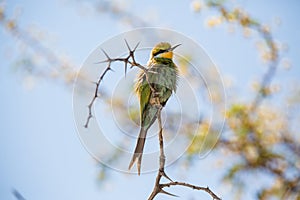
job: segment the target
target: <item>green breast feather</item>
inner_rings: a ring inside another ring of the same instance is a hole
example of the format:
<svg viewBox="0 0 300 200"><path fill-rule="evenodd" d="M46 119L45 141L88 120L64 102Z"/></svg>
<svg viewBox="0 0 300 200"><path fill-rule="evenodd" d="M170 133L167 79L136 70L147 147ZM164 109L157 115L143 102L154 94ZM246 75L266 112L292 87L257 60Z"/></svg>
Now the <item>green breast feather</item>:
<svg viewBox="0 0 300 200"><path fill-rule="evenodd" d="M174 63L168 59L168 63L157 62L150 64L148 74L148 80L147 82L145 73L143 71L139 74L137 82L135 88L135 90L138 95L140 103L141 118L146 108L149 103L152 93L148 83L149 82L154 89L157 93L157 97L159 98L160 103L164 106L167 101L171 95L172 91L176 91L178 72L177 68Z"/></svg>

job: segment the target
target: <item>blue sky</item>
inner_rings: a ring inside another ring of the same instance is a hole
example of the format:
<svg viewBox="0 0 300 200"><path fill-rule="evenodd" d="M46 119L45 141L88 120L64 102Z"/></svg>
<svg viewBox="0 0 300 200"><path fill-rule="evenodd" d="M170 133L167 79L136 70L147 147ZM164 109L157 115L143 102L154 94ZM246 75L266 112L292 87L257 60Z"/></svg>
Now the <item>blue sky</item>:
<svg viewBox="0 0 300 200"><path fill-rule="evenodd" d="M14 199L11 192L12 188L19 190L27 200L49 199L145 199L150 192L154 183L155 174L146 174L140 177L128 175L113 171L109 180L100 187L97 181L98 172L96 163L83 147L77 135L73 117L72 102L72 92L70 88L54 81L37 80L35 87L31 91L25 88L21 77L12 70L19 42L1 27L0 32L0 55L1 59L0 78L0 90L2 98L0 106L1 111L0 120L2 129L0 133L0 199ZM214 14L207 11L199 14L192 13L189 0L176 2L169 0L163 2L157 1L128 1L126 9L133 11L134 15L141 16L146 19L151 19L150 25L172 29L192 38L202 46L217 65L223 76L231 75L237 88L246 88L250 90L250 83L254 78L258 79L266 68L262 64L255 49L255 39L245 39L239 30L232 34L228 33L226 26L209 29L205 26L204 22L208 14ZM54 42L45 41L56 53L65 52L79 67L94 48L111 37L120 33L132 29L117 22L115 18L105 13L90 12L82 16L78 15L84 5L88 7L89 3L78 1L30 1L6 1L7 14L11 16L16 8L21 8L22 12L18 18L19 25L25 28L33 24L44 31L56 36ZM289 49L284 55L292 62L292 68L288 70L279 68L275 81L283 83L299 79L300 25L297 19L300 6L299 2L295 0L283 1L284 0L272 1L245 0L236 2L258 20L274 26L274 38L287 44ZM209 156L203 161L192 167L189 171L202 171L196 174L188 173L174 173L175 176L198 185L209 185L213 190L224 198L231 199L229 186L224 188L219 182L218 178L222 174L222 170L217 170L212 173L206 163L213 163L213 156ZM211 199L205 193L176 188L174 193L183 194L181 199L187 199L195 196L195 199ZM276 26L274 22L279 17L282 25ZM165 196L158 196L158 199L173 199ZM241 100L248 97L241 96ZM251 195L246 197L251 200Z"/></svg>

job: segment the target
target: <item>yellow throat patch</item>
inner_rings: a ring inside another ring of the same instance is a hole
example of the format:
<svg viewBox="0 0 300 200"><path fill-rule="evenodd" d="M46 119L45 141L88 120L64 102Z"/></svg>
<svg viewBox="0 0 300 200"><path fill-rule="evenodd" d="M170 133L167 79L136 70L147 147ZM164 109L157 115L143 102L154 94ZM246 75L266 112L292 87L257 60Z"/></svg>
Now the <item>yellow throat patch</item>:
<svg viewBox="0 0 300 200"><path fill-rule="evenodd" d="M172 59L173 57L173 52L169 51L171 52L166 52L159 55L159 57L164 58Z"/></svg>

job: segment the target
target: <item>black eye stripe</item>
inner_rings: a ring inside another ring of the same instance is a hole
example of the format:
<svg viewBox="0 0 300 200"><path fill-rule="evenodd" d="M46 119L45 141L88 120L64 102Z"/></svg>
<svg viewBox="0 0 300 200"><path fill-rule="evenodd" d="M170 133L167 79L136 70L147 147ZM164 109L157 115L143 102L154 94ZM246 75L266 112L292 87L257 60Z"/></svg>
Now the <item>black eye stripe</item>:
<svg viewBox="0 0 300 200"><path fill-rule="evenodd" d="M162 53L166 52L166 50L159 50L159 51L153 54L153 56L156 56Z"/></svg>

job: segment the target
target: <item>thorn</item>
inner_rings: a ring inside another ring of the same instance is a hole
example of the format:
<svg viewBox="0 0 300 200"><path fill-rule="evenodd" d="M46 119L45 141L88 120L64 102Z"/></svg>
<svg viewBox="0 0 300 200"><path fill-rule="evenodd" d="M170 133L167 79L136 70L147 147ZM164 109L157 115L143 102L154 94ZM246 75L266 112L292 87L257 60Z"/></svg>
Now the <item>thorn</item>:
<svg viewBox="0 0 300 200"><path fill-rule="evenodd" d="M175 197L180 197L178 196L173 194L165 191L166 190L161 189L160 193L161 193Z"/></svg>
<svg viewBox="0 0 300 200"><path fill-rule="evenodd" d="M111 60L111 59L106 52L102 49L101 49L103 53L104 53L107 58L108 61L105 62L107 62Z"/></svg>
<svg viewBox="0 0 300 200"><path fill-rule="evenodd" d="M174 182L169 176L168 177L164 171L163 172L162 170L161 175L167 179L172 182Z"/></svg>
<svg viewBox="0 0 300 200"><path fill-rule="evenodd" d="M99 64L104 63L111 62L108 58L107 60L100 61L98 62L93 63L95 64Z"/></svg>
<svg viewBox="0 0 300 200"><path fill-rule="evenodd" d="M127 67L128 63L126 61L125 64L125 77L126 79L127 69L128 65Z"/></svg>
<svg viewBox="0 0 300 200"><path fill-rule="evenodd" d="M141 155L138 159L137 164L138 175L140 176L141 168Z"/></svg>
<svg viewBox="0 0 300 200"><path fill-rule="evenodd" d="M108 67L107 70L110 71L115 72L111 67Z"/></svg>
<svg viewBox="0 0 300 200"><path fill-rule="evenodd" d="M124 39L127 47L130 52L132 51L126 39Z"/></svg>
<svg viewBox="0 0 300 200"><path fill-rule="evenodd" d="M139 45L140 43L139 41L134 48L133 51L135 51Z"/></svg>

